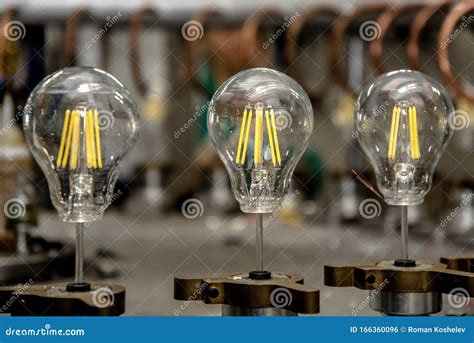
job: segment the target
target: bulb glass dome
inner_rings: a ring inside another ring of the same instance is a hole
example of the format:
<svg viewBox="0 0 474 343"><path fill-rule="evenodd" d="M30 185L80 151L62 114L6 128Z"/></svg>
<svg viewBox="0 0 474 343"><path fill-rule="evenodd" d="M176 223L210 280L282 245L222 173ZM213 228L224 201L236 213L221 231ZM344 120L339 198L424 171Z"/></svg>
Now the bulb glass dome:
<svg viewBox="0 0 474 343"><path fill-rule="evenodd" d="M391 205L414 205L422 203L431 186L434 170L452 134L449 116L454 113L453 105L448 93L438 82L419 72L408 70L400 70L383 74L362 91L356 104L355 123L355 128L358 139L363 149L375 171L378 187L386 202Z"/></svg>
<svg viewBox="0 0 474 343"><path fill-rule="evenodd" d="M52 202L64 221L80 223L98 220L112 200L112 195L122 159L134 144L138 134L138 118L134 103L129 92L116 78L101 70L89 67L73 67L59 70L48 76L35 88L28 99L24 116L24 131L31 151L47 178Z"/></svg>
<svg viewBox="0 0 474 343"><path fill-rule="evenodd" d="M281 72L264 68L255 68L240 72L223 83L214 95L210 103L208 113L208 130L215 147L229 174L234 195L244 212L257 213L270 213L278 208L288 191L291 178L296 165L307 146L313 127L313 110L309 99L302 87L291 78Z"/></svg>

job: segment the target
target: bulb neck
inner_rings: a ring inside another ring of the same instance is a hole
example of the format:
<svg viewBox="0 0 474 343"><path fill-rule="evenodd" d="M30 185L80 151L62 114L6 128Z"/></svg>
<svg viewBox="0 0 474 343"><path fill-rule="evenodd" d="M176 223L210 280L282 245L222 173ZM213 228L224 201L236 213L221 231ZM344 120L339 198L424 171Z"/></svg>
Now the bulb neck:
<svg viewBox="0 0 474 343"><path fill-rule="evenodd" d="M416 197L412 195L411 194L409 198L402 198L398 197L394 198L384 197L385 202L389 205L394 206L410 206L419 205L423 203L424 201L424 196L422 195L418 197Z"/></svg>
<svg viewBox="0 0 474 343"><path fill-rule="evenodd" d="M100 219L103 214L101 211L97 211L93 203L93 180L92 175L86 174L74 174L69 176L70 194L68 197L66 207L61 211L60 216L62 216L62 220L66 222L77 223L82 223L94 221Z"/></svg>
<svg viewBox="0 0 474 343"><path fill-rule="evenodd" d="M280 205L279 204L263 203L259 204L258 208L257 208L251 203L240 203L240 207L241 211L245 213L260 214L266 214L275 212L279 209Z"/></svg>

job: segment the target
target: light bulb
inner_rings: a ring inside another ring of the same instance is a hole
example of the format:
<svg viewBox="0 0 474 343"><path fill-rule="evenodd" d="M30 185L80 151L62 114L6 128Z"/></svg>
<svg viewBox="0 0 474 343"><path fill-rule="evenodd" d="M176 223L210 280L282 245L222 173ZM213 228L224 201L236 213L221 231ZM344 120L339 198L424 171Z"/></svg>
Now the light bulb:
<svg viewBox="0 0 474 343"><path fill-rule="evenodd" d="M208 113L208 130L213 143L230 176L233 193L243 212L254 213L269 213L278 209L288 191L292 175L296 165L307 146L313 127L313 112L310 100L300 85L283 73L265 68L255 68L239 72L221 85L214 95L210 103Z"/></svg>
<svg viewBox="0 0 474 343"><path fill-rule="evenodd" d="M454 112L453 104L447 92L438 82L419 72L408 70L400 70L383 74L362 91L357 101L355 119L355 128L358 139L375 172L378 187L386 202L391 205L414 205L422 203L431 186L434 170L453 132L450 117Z"/></svg>
<svg viewBox="0 0 474 343"><path fill-rule="evenodd" d="M24 129L31 152L40 166L48 181L51 199L61 218L67 222L81 223L90 222L100 219L111 201L121 162L123 158L136 141L138 133L138 118L134 103L129 92L116 78L101 70L89 67L73 67L59 70L48 76L35 88L28 99L24 116Z"/></svg>

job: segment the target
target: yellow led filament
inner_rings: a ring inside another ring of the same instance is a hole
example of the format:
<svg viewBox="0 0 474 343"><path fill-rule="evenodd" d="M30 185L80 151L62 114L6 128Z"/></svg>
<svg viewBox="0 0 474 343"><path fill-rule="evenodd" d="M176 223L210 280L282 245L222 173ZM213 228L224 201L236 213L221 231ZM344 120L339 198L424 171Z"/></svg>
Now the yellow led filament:
<svg viewBox="0 0 474 343"><path fill-rule="evenodd" d="M255 166L260 164L261 151L263 142L262 127L262 120L263 112L261 108L257 108L256 112L255 123L255 130L254 151L254 162Z"/></svg>
<svg viewBox="0 0 474 343"><path fill-rule="evenodd" d="M391 126L390 133L388 151L388 159L394 159L395 157L396 147L398 134L399 124L401 109L398 105L393 108L392 115Z"/></svg>
<svg viewBox="0 0 474 343"><path fill-rule="evenodd" d="M58 157L56 163L56 167L66 169L68 166L70 170L77 170L80 159L80 155L84 152L80 145L81 111L68 109L65 113L65 118L63 126ZM83 117L83 121L85 149L85 158L87 168L96 169L102 168L102 161L100 139L100 134L98 122L98 111L89 109L85 113Z"/></svg>
<svg viewBox="0 0 474 343"><path fill-rule="evenodd" d="M413 160L421 158L420 157L420 153L418 135L417 120L417 116L416 109L414 106L410 106L408 112L409 116L410 138L411 153L411 157Z"/></svg>
<svg viewBox="0 0 474 343"><path fill-rule="evenodd" d="M254 164L258 165L262 163L262 149L264 137L264 114L268 137L269 145L271 153L272 162L274 166L281 166L281 157L277 133L275 115L273 108L265 109L265 113L262 107L258 107L255 111L254 150ZM244 112L239 136L239 140L236 158L236 164L244 165L247 153L248 143L252 122L253 112L251 108L245 108Z"/></svg>
<svg viewBox="0 0 474 343"><path fill-rule="evenodd" d="M408 122L410 145L410 155L412 160L420 159L420 154L418 134L417 121L417 114L415 106L408 106ZM400 119L402 110L400 106L395 106L392 112L392 116L387 156L389 160L395 159L396 154L396 150L399 128Z"/></svg>

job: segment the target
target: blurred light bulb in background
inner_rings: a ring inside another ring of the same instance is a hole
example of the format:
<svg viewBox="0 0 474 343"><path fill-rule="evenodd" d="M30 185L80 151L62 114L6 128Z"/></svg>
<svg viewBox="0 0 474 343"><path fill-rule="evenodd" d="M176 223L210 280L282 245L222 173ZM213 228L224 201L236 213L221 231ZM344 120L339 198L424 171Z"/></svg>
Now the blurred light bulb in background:
<svg viewBox="0 0 474 343"><path fill-rule="evenodd" d="M263 225L262 213L272 213L280 207L285 196L288 192L293 171L307 146L313 129L313 112L310 100L300 85L283 73L265 68L256 68L241 71L223 83L216 92L210 102L207 121L209 134L221 160L225 165L229 175L234 196L239 203L242 212L257 213L257 271L263 271L262 257Z"/></svg>
<svg viewBox="0 0 474 343"><path fill-rule="evenodd" d="M448 93L438 82L419 72L408 70L400 70L387 73L379 77L361 92L356 105L355 128L358 139L375 172L378 187L386 202L391 205L414 205L422 203L431 186L434 170L453 132L449 118L454 112L453 105Z"/></svg>
<svg viewBox="0 0 474 343"><path fill-rule="evenodd" d="M225 81L215 93L210 103L208 113L208 131L220 158L226 166L231 182L233 192L240 205L242 211L252 213L270 213L278 208L288 191L292 174L296 165L307 146L313 127L313 112L310 100L301 86L285 74L267 68L256 68L242 71Z"/></svg>
<svg viewBox="0 0 474 343"><path fill-rule="evenodd" d="M134 144L138 133L138 118L134 103L128 91L116 78L99 69L87 67L73 67L59 70L45 78L32 92L25 107L24 129L31 152L47 177L52 201L64 221L82 223L98 220L112 200L112 195L122 159Z"/></svg>

